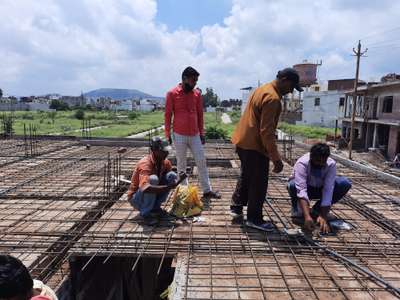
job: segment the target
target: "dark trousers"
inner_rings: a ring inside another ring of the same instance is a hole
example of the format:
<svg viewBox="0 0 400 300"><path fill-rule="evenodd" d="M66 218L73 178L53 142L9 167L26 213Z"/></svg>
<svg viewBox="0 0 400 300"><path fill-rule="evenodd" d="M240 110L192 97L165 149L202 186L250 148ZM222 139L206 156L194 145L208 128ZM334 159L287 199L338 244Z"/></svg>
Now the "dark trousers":
<svg viewBox="0 0 400 300"><path fill-rule="evenodd" d="M351 182L348 178L341 176L337 176L335 181L332 199L332 205L336 203L342 199L347 193L351 187ZM321 203L322 193L322 187L318 188L309 186L307 188L307 193L310 200L315 199L319 199L314 205L312 209L314 213L319 213ZM297 202L298 204L297 190L295 185L294 178L288 182L288 191L291 198L292 206L293 210L297 213Z"/></svg>
<svg viewBox="0 0 400 300"><path fill-rule="evenodd" d="M247 220L258 224L263 221L262 209L266 196L268 184L269 160L266 156L254 150L247 150L237 147L236 150L241 162L240 176L237 182L236 188L232 198L232 209L241 209L242 207L247 205Z"/></svg>

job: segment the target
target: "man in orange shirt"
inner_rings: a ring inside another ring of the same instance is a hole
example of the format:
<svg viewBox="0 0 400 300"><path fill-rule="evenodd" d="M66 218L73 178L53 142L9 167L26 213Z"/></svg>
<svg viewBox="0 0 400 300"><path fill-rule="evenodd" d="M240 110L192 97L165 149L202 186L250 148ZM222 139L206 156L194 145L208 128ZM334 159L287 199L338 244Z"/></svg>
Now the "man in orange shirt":
<svg viewBox="0 0 400 300"><path fill-rule="evenodd" d="M200 182L203 192L203 197L210 198L221 198L220 194L212 190L210 183L203 146L205 143L205 138L203 114L203 105L201 92L195 88L200 74L193 67L186 67L182 74L182 82L168 92L166 97L165 118L165 136L172 145L171 126L171 120L173 115L173 137L176 151L177 165L178 173L186 172L187 156L187 148L190 148L196 163L198 170Z"/></svg>
<svg viewBox="0 0 400 300"><path fill-rule="evenodd" d="M268 183L269 161L272 160L274 167L273 172L278 173L282 171L283 165L277 147L275 134L281 111L281 96L292 93L294 88L301 92L303 90L299 85L299 75L293 68L287 68L278 72L275 80L259 87L251 94L245 110L232 136L232 143L236 145L236 150L241 162L241 172L237 184L236 189L232 197L231 214L234 218L241 218L243 214L243 206L247 206L247 216L246 225L264 231L271 231L275 228L271 223L263 220L262 208L266 197Z"/></svg>
<svg viewBox="0 0 400 300"><path fill-rule="evenodd" d="M172 171L172 163L166 158L171 150L171 147L165 139L156 136L152 138L150 146L151 153L142 158L137 164L133 173L130 186L128 192L128 200L132 206L140 211L140 215L144 218L145 224L152 226L157 224L160 216L167 213L161 209L161 204L167 199L170 190L176 187L178 175Z"/></svg>

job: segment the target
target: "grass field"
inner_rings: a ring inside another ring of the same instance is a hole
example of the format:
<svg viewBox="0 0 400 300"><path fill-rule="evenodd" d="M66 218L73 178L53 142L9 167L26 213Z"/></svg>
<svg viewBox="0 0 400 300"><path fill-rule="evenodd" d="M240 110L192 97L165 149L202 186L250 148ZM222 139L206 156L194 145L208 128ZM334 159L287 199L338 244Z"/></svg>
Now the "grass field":
<svg viewBox="0 0 400 300"><path fill-rule="evenodd" d="M289 124L284 122L280 122L282 123L279 123L278 128L286 133L307 138L324 139L326 139L325 138L327 134L332 135L334 135L335 131L335 129L331 128L327 128L314 126L296 125ZM337 134L340 134L340 130L339 128Z"/></svg>
<svg viewBox="0 0 400 300"><path fill-rule="evenodd" d="M139 113L137 118L132 120L128 116L128 112L118 112L118 113L106 111L98 112L85 111L85 118L90 120L92 129L91 132L92 137L124 137L151 129L162 125L164 121L163 112ZM82 121L77 119L75 116L76 111L60 111L55 114L47 112L13 112L14 120L13 129L15 134L19 135L23 134L23 129L24 123L27 127L31 124L37 127L37 134L50 135L64 135L81 136L81 131ZM208 112L204 114L206 131L221 131L226 139L230 138L235 127L240 118L240 112L230 112L227 114L231 117L232 123L228 124L223 124L221 120L222 112ZM279 128L287 133L308 138L313 138L324 139L327 134L334 135L334 129L310 126L298 125L293 125L281 122ZM0 116L11 113L5 113L0 113ZM160 131L159 134L164 134Z"/></svg>
<svg viewBox="0 0 400 300"><path fill-rule="evenodd" d="M332 128L327 128L314 126L296 125L289 124L284 122L279 122L278 128L287 133L306 138L325 139L327 134L334 135L335 130ZM227 114L229 114L233 123L230 124L223 124L220 117L222 113L205 113L205 121L206 127L213 127L222 128L225 132L228 139L230 138L240 118L240 112L232 112ZM341 134L340 129L339 128L337 134Z"/></svg>
<svg viewBox="0 0 400 300"><path fill-rule="evenodd" d="M232 123L228 124L226 124L222 123L221 117L222 113L218 112L209 112L205 114L204 120L206 129L207 132L207 128L214 127L222 129L225 133L225 137L226 139L230 139L233 132L236 126L236 125L240 118L240 112L230 112L226 113L230 116Z"/></svg>
<svg viewBox="0 0 400 300"><path fill-rule="evenodd" d="M225 136L226 137L224 138L229 140L236 125L240 117L240 112L239 114L232 112L226 113L231 117L232 123L230 124L224 124L221 119L221 117L222 113L218 112L219 113L211 112L207 112L205 113L204 114L204 124L206 131L213 130L216 128L223 130ZM155 134L161 135L163 136L164 135L164 131L162 130L158 130ZM154 134L153 132L152 135Z"/></svg>
<svg viewBox="0 0 400 300"><path fill-rule="evenodd" d="M113 112L85 112L85 118L90 119L90 126L99 128L94 128L91 133L93 137L122 137L130 135L150 129L159 126L163 124L163 112L140 113L136 119L132 120L128 118L127 112L123 112L116 114ZM27 127L31 124L37 127L37 134L50 135L66 135L81 136L80 130L82 125L82 121L75 118L75 111L69 111L67 112L57 112L53 122L51 113L43 112L15 112L13 128L15 134L19 135L23 134L24 123Z"/></svg>

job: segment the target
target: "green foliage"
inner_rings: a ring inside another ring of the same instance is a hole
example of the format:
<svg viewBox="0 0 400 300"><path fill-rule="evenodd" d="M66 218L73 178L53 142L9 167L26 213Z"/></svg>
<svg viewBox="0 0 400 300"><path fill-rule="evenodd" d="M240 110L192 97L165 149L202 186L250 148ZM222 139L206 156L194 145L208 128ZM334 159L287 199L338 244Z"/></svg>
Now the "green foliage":
<svg viewBox="0 0 400 300"><path fill-rule="evenodd" d="M219 103L219 100L217 94L215 94L212 87L208 87L207 89L206 87L206 91L203 95L202 93L203 105L205 107L211 106L213 107L217 107Z"/></svg>
<svg viewBox="0 0 400 300"><path fill-rule="evenodd" d="M290 133L294 135L306 137L306 138L325 139L326 135L329 134L333 135L335 130L332 128L319 127L315 126L298 125L294 125L283 122L279 123L278 128L287 133Z"/></svg>
<svg viewBox="0 0 400 300"><path fill-rule="evenodd" d="M33 120L35 119L34 115L35 114L30 112L26 112L22 114L22 119L27 120Z"/></svg>
<svg viewBox="0 0 400 300"><path fill-rule="evenodd" d="M133 111L132 111L128 113L128 117L130 120L134 120L138 118L140 115L140 113Z"/></svg>
<svg viewBox="0 0 400 300"><path fill-rule="evenodd" d="M81 109L80 109L76 111L74 117L75 115L75 118L79 120L83 120L85 116L85 112Z"/></svg>
<svg viewBox="0 0 400 300"><path fill-rule="evenodd" d="M228 135L227 131L222 128L218 126L209 126L207 127L206 128L206 135L205 133L206 139L227 139Z"/></svg>
<svg viewBox="0 0 400 300"><path fill-rule="evenodd" d="M1 88L0 90L0 98L2 98L3 94L3 92Z"/></svg>
<svg viewBox="0 0 400 300"><path fill-rule="evenodd" d="M47 117L52 120L53 125L54 124L57 114L57 112L56 111L52 111L47 113Z"/></svg>
<svg viewBox="0 0 400 300"><path fill-rule="evenodd" d="M49 107L51 109L61 110L62 111L69 110L69 108L68 104L58 100L52 100Z"/></svg>
<svg viewBox="0 0 400 300"><path fill-rule="evenodd" d="M240 119L241 115L241 111L239 110L235 110L229 113L231 119L233 123L237 123Z"/></svg>

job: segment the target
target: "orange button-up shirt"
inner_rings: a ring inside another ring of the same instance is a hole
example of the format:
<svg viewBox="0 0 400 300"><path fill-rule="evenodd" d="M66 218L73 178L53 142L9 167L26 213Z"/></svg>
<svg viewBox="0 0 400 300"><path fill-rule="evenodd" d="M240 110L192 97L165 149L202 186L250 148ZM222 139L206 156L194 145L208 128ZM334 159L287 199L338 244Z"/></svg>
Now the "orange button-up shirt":
<svg viewBox="0 0 400 300"><path fill-rule="evenodd" d="M170 161L166 159L161 163L161 167L162 168L158 169L152 154L149 154L144 157L137 163L132 175L131 182L128 192L128 199L130 199L135 192L140 188L142 190L146 189L149 185L149 179L150 175L157 175L160 180L164 175L172 169L172 165Z"/></svg>
<svg viewBox="0 0 400 300"><path fill-rule="evenodd" d="M166 96L165 115L165 134L168 139L171 133L171 120L173 115L173 131L181 135L192 136L199 134L204 136L203 104L200 90L196 89L193 90L188 93L185 93L180 83L177 86L169 91Z"/></svg>
<svg viewBox="0 0 400 300"><path fill-rule="evenodd" d="M245 110L232 136L232 143L243 149L250 150L255 150L267 156L273 161L279 160L280 156L277 147L275 134L282 108L281 101L281 96L277 88L276 81L272 81L271 83L265 84L256 89L250 96Z"/></svg>

